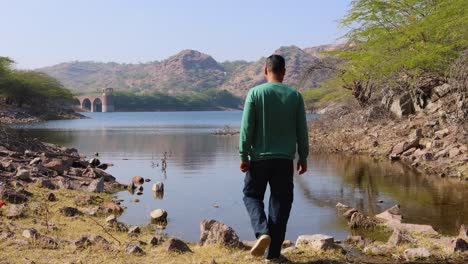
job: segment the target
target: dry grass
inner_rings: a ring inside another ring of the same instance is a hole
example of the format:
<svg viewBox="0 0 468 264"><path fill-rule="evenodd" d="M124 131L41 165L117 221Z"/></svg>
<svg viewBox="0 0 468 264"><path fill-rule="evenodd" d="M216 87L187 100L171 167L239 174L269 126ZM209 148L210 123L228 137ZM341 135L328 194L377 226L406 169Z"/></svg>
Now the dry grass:
<svg viewBox="0 0 468 264"><path fill-rule="evenodd" d="M166 252L164 244L156 246L145 245L141 247L145 252L144 256L128 255L124 254L126 242L137 241L146 241L158 232L151 226L143 226L139 238L130 238L127 233L108 230L117 240L121 241L121 245L104 231L95 221L106 227L105 217L93 217L94 221L88 216L65 217L58 212L60 207L67 206L77 207L73 202L75 197L89 193L73 190L60 190L54 191L58 201L45 203L43 197L49 190L39 188L31 185L28 191L32 192L34 196L28 204L29 208L40 205L42 212L34 214L30 209L24 219L10 220L0 214L0 231L12 231L16 237L5 239L0 239L0 263L27 263L32 260L36 263L210 263L214 260L218 263L264 263L263 259L251 259L247 250L233 249L215 245L203 247L192 243L188 245L194 253L179 254ZM317 261L325 261L317 263L342 263L344 256L334 251L319 253L300 251L295 251L286 255L294 263L313 263ZM22 231L27 228L35 228L42 234L52 237L60 243L58 249L45 249L35 243L24 244L13 242L17 240L29 240L21 236ZM76 241L84 234L99 235L111 242L110 250L94 245L83 250L77 249L66 241ZM46 221L55 225L58 230L48 230L44 224ZM95 194L107 201L111 200L113 196L109 194ZM49 212L48 217L43 208L47 208ZM0 210L6 211L7 206ZM96 205L91 205L87 208L91 208ZM78 207L81 210L86 207Z"/></svg>

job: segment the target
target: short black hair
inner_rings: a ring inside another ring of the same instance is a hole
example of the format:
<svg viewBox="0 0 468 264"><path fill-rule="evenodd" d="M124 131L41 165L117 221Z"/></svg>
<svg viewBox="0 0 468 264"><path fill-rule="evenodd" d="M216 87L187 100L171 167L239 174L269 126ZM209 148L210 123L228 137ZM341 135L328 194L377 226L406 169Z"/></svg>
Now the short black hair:
<svg viewBox="0 0 468 264"><path fill-rule="evenodd" d="M266 66L268 70L276 74L279 74L284 72L285 70L285 60L281 55L273 54L266 59Z"/></svg>

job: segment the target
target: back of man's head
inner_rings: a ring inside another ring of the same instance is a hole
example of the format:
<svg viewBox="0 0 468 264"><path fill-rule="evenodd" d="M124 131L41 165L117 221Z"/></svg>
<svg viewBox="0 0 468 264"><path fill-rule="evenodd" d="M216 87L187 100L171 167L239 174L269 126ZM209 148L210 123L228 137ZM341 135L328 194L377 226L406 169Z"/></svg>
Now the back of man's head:
<svg viewBox="0 0 468 264"><path fill-rule="evenodd" d="M281 55L277 55L276 54L269 56L266 60L266 67L268 71L274 74L284 74L285 70L285 60Z"/></svg>

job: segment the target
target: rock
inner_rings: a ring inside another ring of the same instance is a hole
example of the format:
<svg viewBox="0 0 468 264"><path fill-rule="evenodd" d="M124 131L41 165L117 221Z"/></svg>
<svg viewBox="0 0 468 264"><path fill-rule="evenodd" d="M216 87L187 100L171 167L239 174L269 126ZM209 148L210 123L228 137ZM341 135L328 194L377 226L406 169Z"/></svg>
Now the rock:
<svg viewBox="0 0 468 264"><path fill-rule="evenodd" d="M314 250L323 250L330 249L334 247L334 238L331 236L324 235L320 234L315 234L317 235L303 235L299 236L296 242L296 247L299 248L306 248Z"/></svg>
<svg viewBox="0 0 468 264"><path fill-rule="evenodd" d="M416 242L416 241L411 235L406 232L399 229L394 229L393 233L390 238L389 237L387 244L388 242L389 245L396 246L400 245L404 243L409 243L411 244Z"/></svg>
<svg viewBox="0 0 468 264"><path fill-rule="evenodd" d="M371 239L368 239L361 236L351 236L351 235L347 237L346 242L349 244L356 245L357 247L364 248L373 242Z"/></svg>
<svg viewBox="0 0 468 264"><path fill-rule="evenodd" d="M153 210L150 215L153 220L159 222L163 222L167 221L167 217L168 215L166 211L162 209L155 209L157 210Z"/></svg>
<svg viewBox="0 0 468 264"><path fill-rule="evenodd" d="M35 242L39 243L42 247L43 248L51 249L55 249L58 247L58 243L51 237L43 235L39 235Z"/></svg>
<svg viewBox="0 0 468 264"><path fill-rule="evenodd" d="M138 185L140 185L144 183L144 179L140 176L134 176L132 179L132 183Z"/></svg>
<svg viewBox="0 0 468 264"><path fill-rule="evenodd" d="M30 239L36 239L39 235L38 231L36 229L32 228L28 229L23 230L22 235L24 237Z"/></svg>
<svg viewBox="0 0 468 264"><path fill-rule="evenodd" d="M348 205L343 204L339 202L336 204L336 208L343 210L346 210L350 208Z"/></svg>
<svg viewBox="0 0 468 264"><path fill-rule="evenodd" d="M4 187L0 187L0 198L3 200L12 204L21 204L27 202L28 200L27 196L13 189L11 189Z"/></svg>
<svg viewBox="0 0 468 264"><path fill-rule="evenodd" d="M391 228L398 229L411 233L415 233L422 234L426 236L437 236L438 232L434 230L432 226L428 225L411 224L405 223L401 223L397 221L389 221L384 224Z"/></svg>
<svg viewBox="0 0 468 264"><path fill-rule="evenodd" d="M139 226L131 226L128 232L129 237L130 236L136 236L141 233L141 230Z"/></svg>
<svg viewBox="0 0 468 264"><path fill-rule="evenodd" d="M136 203L140 202L141 201L137 198L135 198L134 201Z"/></svg>
<svg viewBox="0 0 468 264"><path fill-rule="evenodd" d="M419 137L415 137L411 139L410 140L401 142L397 144L393 147L391 151L390 156L397 156L402 154L406 151L412 148L416 148L418 147L420 138Z"/></svg>
<svg viewBox="0 0 468 264"><path fill-rule="evenodd" d="M99 235L91 235L90 234L89 239L93 244L96 244L105 247L105 248L109 246L110 244L110 242L103 237Z"/></svg>
<svg viewBox="0 0 468 264"><path fill-rule="evenodd" d="M354 208L350 208L352 209L348 209L343 215L345 218L349 220L350 218L351 220L352 215L357 212L358 212L358 210Z"/></svg>
<svg viewBox="0 0 468 264"><path fill-rule="evenodd" d="M440 130L435 132L434 134L436 138L434 139L441 139L447 136L449 133L450 132L449 129L445 128L447 129Z"/></svg>
<svg viewBox="0 0 468 264"><path fill-rule="evenodd" d="M200 245L220 244L224 246L237 247L240 245L239 237L233 229L225 224L215 220L203 220L200 224Z"/></svg>
<svg viewBox="0 0 468 264"><path fill-rule="evenodd" d="M87 208L85 209L83 209L82 212L83 214L92 216L96 216L97 214L96 210L95 209Z"/></svg>
<svg viewBox="0 0 468 264"><path fill-rule="evenodd" d="M152 179L147 178L143 181L148 182L152 181L150 180Z"/></svg>
<svg viewBox="0 0 468 264"><path fill-rule="evenodd" d="M73 246L74 246L78 249L83 249L88 247L91 246L92 243L87 235L82 235L82 237L78 240L72 242Z"/></svg>
<svg viewBox="0 0 468 264"><path fill-rule="evenodd" d="M433 140L432 143L432 147L435 148L442 148L444 146L444 142L441 140Z"/></svg>
<svg viewBox="0 0 468 264"><path fill-rule="evenodd" d="M116 222L113 226L115 229L116 230L120 232L128 232L129 229L128 229L127 225L121 222Z"/></svg>
<svg viewBox="0 0 468 264"><path fill-rule="evenodd" d="M116 223L117 221L117 220L116 216L112 214L113 215L109 215L106 219L107 220L105 220L108 225L112 225Z"/></svg>
<svg viewBox="0 0 468 264"><path fill-rule="evenodd" d="M40 178L36 180L36 184L40 187L42 188L46 188L51 190L58 189L58 187L49 179L44 178Z"/></svg>
<svg viewBox="0 0 468 264"><path fill-rule="evenodd" d="M4 232L0 232L0 240L3 239L11 238L15 236L15 234L13 232L9 231L2 231Z"/></svg>
<svg viewBox="0 0 468 264"><path fill-rule="evenodd" d="M153 192L164 192L164 184L161 182L157 182L153 184L152 189Z"/></svg>
<svg viewBox="0 0 468 264"><path fill-rule="evenodd" d="M108 164L102 163L104 164L99 164L97 167L98 169L105 170L108 168Z"/></svg>
<svg viewBox="0 0 468 264"><path fill-rule="evenodd" d="M176 238L172 238L167 241L166 251L171 252L185 253L186 252L192 252L186 243Z"/></svg>
<svg viewBox="0 0 468 264"><path fill-rule="evenodd" d="M401 223L402 217L399 205L396 205L375 216L377 218L386 221L390 221L395 220Z"/></svg>
<svg viewBox="0 0 468 264"><path fill-rule="evenodd" d="M78 209L73 207L63 207L59 209L59 212L63 215L68 217L72 217L80 213Z"/></svg>
<svg viewBox="0 0 468 264"><path fill-rule="evenodd" d="M459 232L459 238L461 238L468 241L468 225L461 225Z"/></svg>
<svg viewBox="0 0 468 264"><path fill-rule="evenodd" d="M48 201L53 202L57 201L57 199L54 193L52 192L48 192L47 194L46 192L45 199Z"/></svg>
<svg viewBox="0 0 468 264"><path fill-rule="evenodd" d="M101 177L101 178L96 179L92 181L89 185L87 189L90 192L95 192L99 193L100 192L104 192L104 178Z"/></svg>
<svg viewBox="0 0 468 264"><path fill-rule="evenodd" d="M106 209L109 209L111 212L116 213L121 213L123 212L123 208L114 202L106 202L104 203L103 203L102 207Z"/></svg>
<svg viewBox="0 0 468 264"><path fill-rule="evenodd" d="M455 252L463 252L468 251L468 242L465 240L461 238L455 238L451 244L450 250L454 253Z"/></svg>
<svg viewBox="0 0 468 264"><path fill-rule="evenodd" d="M84 174L85 170L81 168L70 168L68 172L68 175L76 176L80 176L80 177Z"/></svg>
<svg viewBox="0 0 468 264"><path fill-rule="evenodd" d="M29 164L29 165L34 166L38 165L42 163L42 159L39 157L35 157L37 158L32 159Z"/></svg>
<svg viewBox="0 0 468 264"><path fill-rule="evenodd" d="M373 244L366 246L363 250L364 253L372 255L387 255L392 249L392 247L388 245L378 245Z"/></svg>
<svg viewBox="0 0 468 264"><path fill-rule="evenodd" d="M282 248L284 249L286 248L293 247L294 245L294 243L290 240L284 240L282 244Z"/></svg>
<svg viewBox="0 0 468 264"><path fill-rule="evenodd" d="M402 155L405 156L410 156L417 150L414 146L413 148L411 148L404 152L403 153Z"/></svg>
<svg viewBox="0 0 468 264"><path fill-rule="evenodd" d="M148 240L148 244L154 246L158 245L159 243L159 239L157 237L153 236Z"/></svg>
<svg viewBox="0 0 468 264"><path fill-rule="evenodd" d="M103 202L103 200L101 197L93 195L79 195L81 196L77 196L74 201L77 206L95 205L97 205Z"/></svg>
<svg viewBox="0 0 468 264"><path fill-rule="evenodd" d="M456 148L451 148L448 153L449 157L449 158L453 158L459 155L460 153L461 155L461 151L458 148L454 147Z"/></svg>
<svg viewBox="0 0 468 264"><path fill-rule="evenodd" d="M89 162L89 166L94 167L96 167L100 165L101 163L99 159L97 158L92 158L92 159L87 162Z"/></svg>
<svg viewBox="0 0 468 264"><path fill-rule="evenodd" d="M27 168L21 167L17 169L16 177L21 180L22 180L26 181L30 179L30 172Z"/></svg>
<svg viewBox="0 0 468 264"><path fill-rule="evenodd" d="M24 213L26 208L24 205L20 204L10 204L8 207L6 215L7 218L12 219L22 218L24 215Z"/></svg>
<svg viewBox="0 0 468 264"><path fill-rule="evenodd" d="M144 255L145 253L139 246L130 244L131 245L127 245L125 249L125 254L140 255Z"/></svg>
<svg viewBox="0 0 468 264"><path fill-rule="evenodd" d="M104 181L108 182L117 180L113 176L103 170L96 168L89 167L83 172L82 176L84 177L96 179L99 178L104 178Z"/></svg>
<svg viewBox="0 0 468 264"><path fill-rule="evenodd" d="M353 229L358 228L364 228L364 229L372 227L376 225L377 224L375 220L359 212L356 212L352 214L351 218L348 223L349 227Z"/></svg>
<svg viewBox="0 0 468 264"><path fill-rule="evenodd" d="M139 192L143 192L144 189L143 186L138 186L137 191Z"/></svg>
<svg viewBox="0 0 468 264"><path fill-rule="evenodd" d="M296 250L297 248L295 246L291 246L291 247L284 248L281 250L281 254L284 255L292 252Z"/></svg>
<svg viewBox="0 0 468 264"><path fill-rule="evenodd" d="M67 159L63 157L62 159L57 159L57 158L49 160L45 163L43 165L44 167L55 171L59 174L61 175L71 167L72 167L73 162L71 159Z"/></svg>
<svg viewBox="0 0 468 264"><path fill-rule="evenodd" d="M431 256L431 253L425 248L410 248L405 250L404 251L404 256L407 261L421 259L427 258Z"/></svg>
<svg viewBox="0 0 468 264"><path fill-rule="evenodd" d="M394 99L390 106L389 110L393 113L398 117L406 116L415 113L415 110L413 102L410 93L406 93Z"/></svg>
<svg viewBox="0 0 468 264"><path fill-rule="evenodd" d="M432 90L437 97L437 98L441 98L443 97L450 92L451 88L451 85L445 83L441 85L433 88Z"/></svg>

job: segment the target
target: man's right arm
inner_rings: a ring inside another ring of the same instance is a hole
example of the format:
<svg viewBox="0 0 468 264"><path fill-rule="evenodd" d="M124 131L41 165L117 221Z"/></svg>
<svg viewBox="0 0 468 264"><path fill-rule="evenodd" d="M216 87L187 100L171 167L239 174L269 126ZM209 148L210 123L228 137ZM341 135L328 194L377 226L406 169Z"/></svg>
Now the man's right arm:
<svg viewBox="0 0 468 264"><path fill-rule="evenodd" d="M250 90L246 98L244 106L242 121L240 132L239 149L240 157L241 161L249 161L248 157L250 153L252 148L253 136L255 124L255 109L252 90Z"/></svg>

